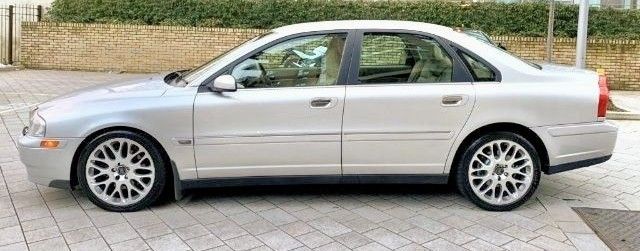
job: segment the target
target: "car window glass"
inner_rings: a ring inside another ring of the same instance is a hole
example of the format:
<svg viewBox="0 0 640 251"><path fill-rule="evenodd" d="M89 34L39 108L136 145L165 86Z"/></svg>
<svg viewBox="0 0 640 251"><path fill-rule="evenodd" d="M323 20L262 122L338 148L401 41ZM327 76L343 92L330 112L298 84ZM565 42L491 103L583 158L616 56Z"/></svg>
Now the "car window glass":
<svg viewBox="0 0 640 251"><path fill-rule="evenodd" d="M495 81L495 74L489 66L478 60L466 53L459 51L459 53L465 62L465 63L474 77L474 81L478 82L485 81Z"/></svg>
<svg viewBox="0 0 640 251"><path fill-rule="evenodd" d="M484 33L479 31L473 30L466 30L462 32L464 33L479 40L493 45L493 43L489 37Z"/></svg>
<svg viewBox="0 0 640 251"><path fill-rule="evenodd" d="M409 34L375 33L365 33L363 38L359 67L358 79L360 83L435 83L452 82L453 65L450 57L443 47L436 41L430 38Z"/></svg>
<svg viewBox="0 0 640 251"><path fill-rule="evenodd" d="M284 41L258 53L239 63L231 70L231 74L236 80L239 88L263 88L286 87L321 86L336 85L346 38L346 34L324 34L320 35L307 36Z"/></svg>

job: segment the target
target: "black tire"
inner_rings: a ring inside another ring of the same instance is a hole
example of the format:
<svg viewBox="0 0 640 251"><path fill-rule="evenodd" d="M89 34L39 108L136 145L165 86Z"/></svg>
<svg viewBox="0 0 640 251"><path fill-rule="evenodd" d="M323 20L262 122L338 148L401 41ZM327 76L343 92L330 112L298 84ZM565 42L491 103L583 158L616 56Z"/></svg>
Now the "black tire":
<svg viewBox="0 0 640 251"><path fill-rule="evenodd" d="M541 162L538 154L534 146L525 138L517 134L510 132L491 132L476 139L465 149L463 154L457 164L455 176L456 185L459 191L468 199L480 208L491 211L509 211L518 207L525 203L535 192L538 186L541 174ZM507 140L515 142L524 148L532 159L533 173L531 184L527 191L518 199L508 204L498 205L489 203L481 199L473 190L469 181L468 170L475 153L484 145L495 140Z"/></svg>
<svg viewBox="0 0 640 251"><path fill-rule="evenodd" d="M140 134L128 131L111 131L103 134L90 141L80 153L76 170L79 184L90 201L99 207L108 211L121 212L127 212L136 211L147 207L156 201L159 197L164 189L166 181L166 172L163 159L156 145L148 138ZM136 142L146 149L149 154L154 166L154 178L152 186L146 196L132 204L124 206L109 204L96 196L89 187L86 177L86 164L92 151L102 143L108 140L117 138L125 138Z"/></svg>

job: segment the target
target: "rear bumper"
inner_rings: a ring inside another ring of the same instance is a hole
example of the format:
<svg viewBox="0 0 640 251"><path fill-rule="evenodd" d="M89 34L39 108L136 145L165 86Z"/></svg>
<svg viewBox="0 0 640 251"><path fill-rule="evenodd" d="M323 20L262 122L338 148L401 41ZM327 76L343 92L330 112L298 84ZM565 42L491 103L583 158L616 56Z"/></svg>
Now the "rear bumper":
<svg viewBox="0 0 640 251"><path fill-rule="evenodd" d="M610 155L606 156L597 158L584 160L580 161L567 163L548 167L544 170L542 171L546 174L553 174L562 172L590 166L602 163L608 161L612 156L613 155Z"/></svg>
<svg viewBox="0 0 640 251"><path fill-rule="evenodd" d="M549 126L531 128L543 141L547 150L549 159L549 167L544 168L543 172L550 174L571 170L582 167L590 166L604 162L611 158L617 137L617 127L605 121L598 122Z"/></svg>
<svg viewBox="0 0 640 251"><path fill-rule="evenodd" d="M55 149L46 149L40 147L40 142L43 138L27 136L21 136L18 141L18 149L20 158L26 167L29 180L37 184L59 188L69 188L70 170L73 157L77 148L82 141L82 138L55 138L61 142L59 147Z"/></svg>

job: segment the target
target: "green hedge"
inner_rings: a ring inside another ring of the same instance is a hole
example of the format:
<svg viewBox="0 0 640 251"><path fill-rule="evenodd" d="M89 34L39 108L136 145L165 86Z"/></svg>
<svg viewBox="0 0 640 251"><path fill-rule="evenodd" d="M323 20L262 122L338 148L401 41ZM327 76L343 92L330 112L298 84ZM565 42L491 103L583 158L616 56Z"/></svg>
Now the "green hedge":
<svg viewBox="0 0 640 251"><path fill-rule="evenodd" d="M294 23L328 20L363 19L385 19L408 20L433 23L449 26L461 26L483 30L493 35L545 36L547 21L547 4L541 3L506 4L502 3L474 3L463 6L459 3L436 1L370 1L348 0L54 0L48 17L51 21L91 23L116 23L162 25L207 26L247 28L271 28ZM617 10L606 8L590 8L589 34L594 37L609 38L627 38L640 39L640 10ZM563 37L576 37L578 8L574 5L558 5L556 12L556 35Z"/></svg>

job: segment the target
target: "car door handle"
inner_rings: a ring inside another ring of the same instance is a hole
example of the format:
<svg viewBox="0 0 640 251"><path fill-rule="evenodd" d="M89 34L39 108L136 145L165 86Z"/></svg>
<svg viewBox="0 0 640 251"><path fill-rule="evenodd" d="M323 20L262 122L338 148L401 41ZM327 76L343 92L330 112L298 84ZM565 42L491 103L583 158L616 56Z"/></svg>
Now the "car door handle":
<svg viewBox="0 0 640 251"><path fill-rule="evenodd" d="M459 106L464 104L465 102L465 97L462 95L447 95L442 97L442 105L445 106Z"/></svg>
<svg viewBox="0 0 640 251"><path fill-rule="evenodd" d="M315 98L310 101L310 106L313 108L330 108L334 106L337 101L337 98Z"/></svg>

